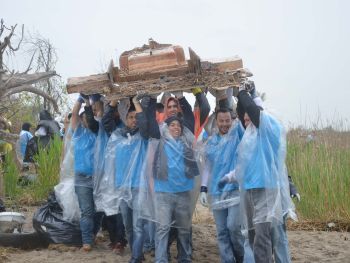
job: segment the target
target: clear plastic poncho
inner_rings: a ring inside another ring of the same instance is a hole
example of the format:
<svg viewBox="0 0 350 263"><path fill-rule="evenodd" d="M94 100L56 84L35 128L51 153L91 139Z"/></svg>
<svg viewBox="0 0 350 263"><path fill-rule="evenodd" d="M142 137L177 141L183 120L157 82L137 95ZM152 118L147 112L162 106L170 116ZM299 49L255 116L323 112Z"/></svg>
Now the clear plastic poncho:
<svg viewBox="0 0 350 263"><path fill-rule="evenodd" d="M140 217L158 223L167 227L171 227L189 229L191 222L195 206L198 199L200 187L200 169L199 154L196 148L196 140L193 134L184 126L180 137L175 138L170 134L167 124L161 123L159 127L160 131L160 139L150 138L145 161L142 169L140 190L139 197Z"/></svg>
<svg viewBox="0 0 350 263"><path fill-rule="evenodd" d="M63 210L64 218L66 220L78 219L81 212L79 206L75 187L78 186L93 188L93 183L92 176L93 172L94 148L97 135L93 133L88 129L87 129L79 122L74 133L71 124L65 134L65 144L64 151L65 155L61 165L60 182L55 188L55 192L58 202Z"/></svg>
<svg viewBox="0 0 350 263"><path fill-rule="evenodd" d="M96 211L101 212L105 210L103 210L102 189L102 185L105 174L105 153L109 137L102 125L99 117L99 130L98 135L96 139L95 146L94 158L93 179L93 193Z"/></svg>
<svg viewBox="0 0 350 263"><path fill-rule="evenodd" d="M208 190L208 200L210 205L210 209L215 210L220 210L240 203L239 190L238 183L232 184L228 184L220 191L217 186L220 179L230 172L235 170L237 161L237 148L240 142L242 135L239 134L239 122L236 118L233 122L227 134L220 137L218 133L201 142L199 146L202 155L204 159L204 166L201 186L206 186Z"/></svg>
<svg viewBox="0 0 350 263"><path fill-rule="evenodd" d="M128 205L130 208L138 210L138 196L142 167L146 154L148 141L142 138L138 129L134 130L135 134L129 134L131 130L127 127L123 127L113 132L107 144L105 156L105 174L101 183L99 192L101 192L103 209L108 216L122 212L119 208L123 205Z"/></svg>
<svg viewBox="0 0 350 263"><path fill-rule="evenodd" d="M242 227L249 230L254 228L256 224L270 222L272 227L283 224L283 217L287 212L293 219L297 219L295 212L295 207L289 195L289 185L285 167L286 147L286 128L282 116L274 110L261 111L259 129L252 124L247 127L237 151L238 155L236 170L236 176L240 186L241 208L243 220Z"/></svg>

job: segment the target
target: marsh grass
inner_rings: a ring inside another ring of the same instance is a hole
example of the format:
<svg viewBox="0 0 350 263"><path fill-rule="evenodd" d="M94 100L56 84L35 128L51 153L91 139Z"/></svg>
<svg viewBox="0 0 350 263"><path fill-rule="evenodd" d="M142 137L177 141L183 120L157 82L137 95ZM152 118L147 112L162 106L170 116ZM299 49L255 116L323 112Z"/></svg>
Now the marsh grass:
<svg viewBox="0 0 350 263"><path fill-rule="evenodd" d="M34 192L34 201L41 201L45 199L49 196L50 191L53 191L54 187L59 183L60 163L61 156L62 150L62 141L59 137L55 137L53 143L47 148L41 149L39 146L39 153L33 158L37 165L37 174L38 176L35 182Z"/></svg>
<svg viewBox="0 0 350 263"><path fill-rule="evenodd" d="M301 128L294 129L290 129L287 135L288 150L286 160L288 171L299 191L301 196L301 203L296 203L297 213L300 220L331 222L335 221L340 222L350 222L350 194L349 190L350 184L350 132L342 127L337 127L338 129L329 127L324 129L314 130L316 137L316 141L307 142L307 136L311 132Z"/></svg>

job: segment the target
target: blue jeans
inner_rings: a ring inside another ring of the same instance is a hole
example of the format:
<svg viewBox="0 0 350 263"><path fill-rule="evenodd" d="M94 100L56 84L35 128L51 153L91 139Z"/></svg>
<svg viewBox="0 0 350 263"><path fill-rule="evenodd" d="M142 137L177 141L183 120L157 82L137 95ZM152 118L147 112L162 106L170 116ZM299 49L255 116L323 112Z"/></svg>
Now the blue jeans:
<svg viewBox="0 0 350 263"><path fill-rule="evenodd" d="M82 232L82 240L84 245L88 245L93 246L94 244L94 238L97 234L102 225L102 221L104 213L102 212L95 212L94 202L93 195L93 189L89 187L75 185L75 191L78 197L79 207L81 211L80 228Z"/></svg>
<svg viewBox="0 0 350 263"><path fill-rule="evenodd" d="M155 223L151 221L147 220L144 220L144 232L145 230L144 239L144 247L143 247L145 251L148 251L155 247Z"/></svg>
<svg viewBox="0 0 350 263"><path fill-rule="evenodd" d="M244 257L244 239L241 231L241 227L240 208L239 204L223 209L217 210L213 210L213 213L217 229L217 239L219 247L221 259L222 262L225 263L235 262L234 257L236 260L236 262L242 262ZM237 190L228 191L228 198L239 196L239 192L237 188ZM220 195L212 195L211 197L214 202L216 198L220 199Z"/></svg>
<svg viewBox="0 0 350 263"><path fill-rule="evenodd" d="M284 223L281 225L276 226L271 229L271 236L274 253L275 263L291 263L289 248L288 239L287 241L286 224L286 220L288 215L286 214L283 219Z"/></svg>
<svg viewBox="0 0 350 263"><path fill-rule="evenodd" d="M178 262L191 262L190 230L192 213L191 215L190 197L190 193L188 190L187 192L177 193L156 192L157 205L156 218L157 218L156 229L156 236L155 240L156 244L155 257L154 263L169 263L167 251L170 227L172 222L176 221L177 231L177 244L178 256L177 258Z"/></svg>
<svg viewBox="0 0 350 263"><path fill-rule="evenodd" d="M246 231L243 235L245 240L244 241L244 263L255 263L254 256L253 252L250 246L248 236L248 231Z"/></svg>
<svg viewBox="0 0 350 263"><path fill-rule="evenodd" d="M125 228L123 222L123 218L121 214L115 214L117 215L107 216L106 215L107 229L109 234L110 240L111 243L115 244L119 243L123 246L124 246L128 243L127 242L125 238Z"/></svg>
<svg viewBox="0 0 350 263"><path fill-rule="evenodd" d="M143 259L143 252L144 230L144 220L139 218L138 215L139 215L137 207L138 205L138 188L134 188L132 191L132 195L131 206L135 209L131 209L128 205L124 200L121 201L120 208L122 215L125 228L126 235L132 252L131 255L131 259L129 263L137 262L135 261L138 260Z"/></svg>

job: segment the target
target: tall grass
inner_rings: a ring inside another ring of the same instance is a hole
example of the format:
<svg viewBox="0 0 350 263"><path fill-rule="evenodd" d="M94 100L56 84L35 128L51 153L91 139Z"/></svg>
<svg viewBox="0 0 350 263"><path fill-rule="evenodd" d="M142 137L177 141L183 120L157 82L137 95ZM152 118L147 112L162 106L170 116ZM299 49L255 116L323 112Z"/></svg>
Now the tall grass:
<svg viewBox="0 0 350 263"><path fill-rule="evenodd" d="M33 158L37 165L37 174L38 176L36 180L36 185L34 188L34 198L37 202L47 198L49 195L50 191L53 191L55 186L59 183L60 163L62 151L62 141L59 137L55 137L53 142L49 148L41 149L39 146L39 153Z"/></svg>
<svg viewBox="0 0 350 263"><path fill-rule="evenodd" d="M288 147L288 151L286 160L288 171L291 176L301 195L301 202L296 204L298 216L302 220L311 220L331 222L332 221L345 221L350 222L350 132L346 130L335 130L331 128L316 130L316 142L307 143L305 138L310 132L299 128L290 130L287 135Z"/></svg>
<svg viewBox="0 0 350 263"><path fill-rule="evenodd" d="M18 200L23 194L22 189L21 189L17 186L18 180L18 176L19 172L13 158L13 154L11 151L6 157L6 161L2 164L2 168L1 170L5 171L3 175L4 189L5 194L9 196L11 200Z"/></svg>

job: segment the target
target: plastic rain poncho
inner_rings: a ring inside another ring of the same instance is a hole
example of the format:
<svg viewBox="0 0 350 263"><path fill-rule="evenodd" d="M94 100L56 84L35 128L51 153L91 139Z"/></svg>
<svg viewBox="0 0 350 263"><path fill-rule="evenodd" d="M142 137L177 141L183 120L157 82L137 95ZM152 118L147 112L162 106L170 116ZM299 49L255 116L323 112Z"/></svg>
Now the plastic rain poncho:
<svg viewBox="0 0 350 263"><path fill-rule="evenodd" d="M253 229L256 224L270 222L272 227L283 224L283 217L287 212L293 219L297 220L295 213L295 207L289 195L289 186L285 163L286 151L286 128L282 116L273 110L260 111L260 124L258 129L251 123L247 128L237 150L238 154L236 170L236 176L240 186L241 208L243 220L242 225L244 229Z"/></svg>
<svg viewBox="0 0 350 263"><path fill-rule="evenodd" d="M138 210L137 196L140 185L140 180L142 167L146 152L148 141L142 138L137 128L133 130L135 134L127 132L132 130L127 127L123 127L113 132L108 142L105 157L105 175L102 181L100 191L102 194L103 209L108 216L119 213L121 212L120 207L122 205L128 205L130 208Z"/></svg>
<svg viewBox="0 0 350 263"><path fill-rule="evenodd" d="M105 155L109 138L109 137L103 126L101 122L101 118L97 118L97 121L99 121L99 129L95 144L94 160L93 179L93 193L96 211L100 212L104 211L103 206L103 195L102 189L107 189L106 185L103 186L103 182L107 184L106 178L105 171L105 163L106 155ZM116 127L116 130L124 125L123 123Z"/></svg>
<svg viewBox="0 0 350 263"><path fill-rule="evenodd" d="M196 140L193 134L184 126L180 137L175 138L170 134L167 124L164 123L159 126L160 132L160 139L151 138L149 142L146 157L142 171L139 199L140 215L141 218L148 219L166 227L172 227L189 229L196 202L197 202L200 188L200 172L199 155L196 149Z"/></svg>
<svg viewBox="0 0 350 263"><path fill-rule="evenodd" d="M227 134L220 137L218 133L212 136L200 143L201 152L204 158L204 166L201 185L208 187L208 200L210 204L210 209L217 210L224 209L231 206L239 204L240 200L239 196L237 194L233 194L233 191L238 191L239 189L238 184L228 184L220 191L217 186L220 179L221 179L227 174L234 170L235 170L237 161L237 148L243 135L239 133L239 124L238 120L234 120Z"/></svg>
<svg viewBox="0 0 350 263"><path fill-rule="evenodd" d="M80 216L80 210L76 193L75 192L75 186L80 186L93 188L93 181L92 176L93 172L94 152L94 148L97 135L84 127L79 122L74 133L71 124L65 134L65 146L64 151L65 155L61 166L60 179L60 183L55 187L55 191L58 203L59 203L63 210L64 218L66 220L78 219Z"/></svg>

